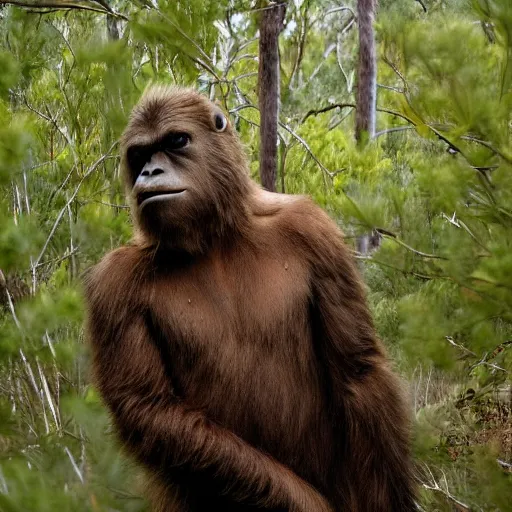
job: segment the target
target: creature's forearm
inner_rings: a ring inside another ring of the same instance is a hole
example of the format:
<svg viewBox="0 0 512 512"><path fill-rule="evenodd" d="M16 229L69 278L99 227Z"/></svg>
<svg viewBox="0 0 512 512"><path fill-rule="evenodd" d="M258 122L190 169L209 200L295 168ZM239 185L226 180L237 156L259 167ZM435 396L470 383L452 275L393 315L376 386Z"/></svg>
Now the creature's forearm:
<svg viewBox="0 0 512 512"><path fill-rule="evenodd" d="M174 396L155 341L153 341L143 318L131 318L114 330L98 322L89 322L89 334L94 350L94 364L97 384L114 417L117 428L126 445L139 461L154 470L168 472L174 467L209 479L220 494L229 495L233 500L255 503L265 506L281 507L296 512L325 512L331 509L321 495L289 469L250 445L230 431L212 422L200 412L192 409L183 401Z"/></svg>
<svg viewBox="0 0 512 512"><path fill-rule="evenodd" d="M169 469L176 467L189 470L199 475L202 473L212 479L220 493L231 496L235 501L245 501L262 506L281 506L297 512L326 512L331 509L323 497L290 470L265 454L254 448L231 432L211 422L199 412L189 410L179 403L158 402L128 397L120 403L112 405L117 425L123 439L140 461L156 470Z"/></svg>

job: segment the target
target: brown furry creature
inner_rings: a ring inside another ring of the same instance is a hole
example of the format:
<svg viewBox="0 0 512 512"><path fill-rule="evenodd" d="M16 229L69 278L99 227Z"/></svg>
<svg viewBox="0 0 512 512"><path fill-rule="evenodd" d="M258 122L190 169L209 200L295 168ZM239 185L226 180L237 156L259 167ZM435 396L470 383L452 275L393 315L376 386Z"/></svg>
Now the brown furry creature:
<svg viewBox="0 0 512 512"><path fill-rule="evenodd" d="M155 510L183 512L217 511L394 512L414 510L408 443L408 419L403 397L373 328L358 274L335 223L307 198L266 193L249 179L244 151L224 114L204 97L189 89L155 87L147 91L133 112L122 141L123 170L137 228L134 243L109 253L87 276L88 335L93 351L96 382L113 416L122 443L149 472L153 482L149 494Z"/></svg>

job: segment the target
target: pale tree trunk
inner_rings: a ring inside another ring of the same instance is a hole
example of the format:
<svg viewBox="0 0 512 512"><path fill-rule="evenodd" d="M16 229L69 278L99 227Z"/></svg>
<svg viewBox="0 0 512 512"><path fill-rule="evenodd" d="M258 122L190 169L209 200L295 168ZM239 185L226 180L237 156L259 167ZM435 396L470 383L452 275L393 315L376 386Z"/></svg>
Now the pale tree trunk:
<svg viewBox="0 0 512 512"><path fill-rule="evenodd" d="M269 4L268 8L264 9L261 14L260 25L258 86L260 118L260 176L263 187L270 191L276 191L278 118L279 112L280 86L279 51L278 45L279 35L283 28L286 6L286 2L275 2Z"/></svg>
<svg viewBox="0 0 512 512"><path fill-rule="evenodd" d="M359 36L358 83L357 87L356 108L356 121L355 134L357 142L363 142L374 137L375 133L376 109L376 98L377 90L376 83L377 71L375 41L374 29L373 24L377 0L358 0L357 5Z"/></svg>

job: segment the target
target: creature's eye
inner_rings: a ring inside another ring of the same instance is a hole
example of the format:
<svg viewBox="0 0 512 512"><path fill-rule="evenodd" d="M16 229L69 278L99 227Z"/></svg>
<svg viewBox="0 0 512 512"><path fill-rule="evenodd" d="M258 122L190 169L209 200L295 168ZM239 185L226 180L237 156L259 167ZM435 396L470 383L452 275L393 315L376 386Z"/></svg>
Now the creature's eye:
<svg viewBox="0 0 512 512"><path fill-rule="evenodd" d="M148 152L142 147L137 146L133 146L128 149L127 153L127 157L130 168L135 171L140 171L149 158Z"/></svg>
<svg viewBox="0 0 512 512"><path fill-rule="evenodd" d="M186 133L171 133L166 136L163 142L163 150L165 151L172 152L176 150L181 149L187 146L190 142L190 136Z"/></svg>
<svg viewBox="0 0 512 512"><path fill-rule="evenodd" d="M221 132L225 130L227 126L227 120L223 113L218 112L214 114L214 121L215 129L219 132Z"/></svg>

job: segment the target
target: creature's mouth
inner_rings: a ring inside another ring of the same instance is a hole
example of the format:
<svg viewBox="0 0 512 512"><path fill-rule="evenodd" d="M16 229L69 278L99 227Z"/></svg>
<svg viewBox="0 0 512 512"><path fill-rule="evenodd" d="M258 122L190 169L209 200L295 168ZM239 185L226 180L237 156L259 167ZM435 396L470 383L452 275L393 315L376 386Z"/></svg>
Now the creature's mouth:
<svg viewBox="0 0 512 512"><path fill-rule="evenodd" d="M139 207L150 202L167 199L173 196L181 194L186 191L183 189L177 189L175 190L168 190L150 191L142 192L137 195L137 203Z"/></svg>

